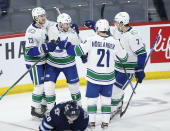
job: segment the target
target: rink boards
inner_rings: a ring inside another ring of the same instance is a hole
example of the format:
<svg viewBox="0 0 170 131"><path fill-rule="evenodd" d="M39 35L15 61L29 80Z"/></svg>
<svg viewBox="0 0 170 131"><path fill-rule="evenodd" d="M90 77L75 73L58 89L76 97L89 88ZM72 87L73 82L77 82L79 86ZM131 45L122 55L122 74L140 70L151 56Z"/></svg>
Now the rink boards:
<svg viewBox="0 0 170 131"><path fill-rule="evenodd" d="M163 22L141 23L133 23L131 24L135 29L139 31L145 44L146 44L146 48L147 52L149 52L153 45L157 35L157 34L161 28L162 29L161 36L157 43L155 48L147 65L145 70L146 72L146 76L145 80L156 79L165 79L170 78L170 68L169 64L170 60L170 35L169 37L170 31L170 21L166 21L168 22ZM6 35L0 36L0 53L1 51L0 60L0 96L27 71L25 64L23 55L24 53L24 44L25 40L24 37L25 33L20 33L16 34ZM13 94L32 91L33 90L33 86L31 81L29 75L27 75L7 94ZM85 70L86 65L81 62L80 58L77 57L76 59L80 81L80 86L82 86L86 85L86 78L85 80L86 68ZM80 36L83 40L84 39L94 34L95 33L91 30L87 29L83 27L80 27ZM59 79L56 84L56 88L63 88L67 87L66 81L64 76L62 73L59 77Z"/></svg>

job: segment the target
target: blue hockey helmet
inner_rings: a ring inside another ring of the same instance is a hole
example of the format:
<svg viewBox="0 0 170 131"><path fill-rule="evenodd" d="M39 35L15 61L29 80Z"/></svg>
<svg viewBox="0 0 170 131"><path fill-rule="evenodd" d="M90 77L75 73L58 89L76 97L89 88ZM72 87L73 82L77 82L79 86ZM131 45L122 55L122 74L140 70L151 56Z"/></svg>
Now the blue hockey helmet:
<svg viewBox="0 0 170 131"><path fill-rule="evenodd" d="M78 105L76 101L71 101L67 102L64 108L64 113L67 118L67 119L76 120L78 117L80 113L80 110Z"/></svg>

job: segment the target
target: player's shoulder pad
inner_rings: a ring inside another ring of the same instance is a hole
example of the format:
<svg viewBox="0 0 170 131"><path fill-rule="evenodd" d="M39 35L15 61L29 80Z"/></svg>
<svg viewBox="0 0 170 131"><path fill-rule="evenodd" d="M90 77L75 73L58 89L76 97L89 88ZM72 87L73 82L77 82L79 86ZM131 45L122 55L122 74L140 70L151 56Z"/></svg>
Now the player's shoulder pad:
<svg viewBox="0 0 170 131"><path fill-rule="evenodd" d="M37 33L36 32L36 30L32 25L32 24L27 28L26 33L33 34Z"/></svg>
<svg viewBox="0 0 170 131"><path fill-rule="evenodd" d="M133 35L138 35L138 31L134 29L132 29L128 32Z"/></svg>
<svg viewBox="0 0 170 131"><path fill-rule="evenodd" d="M28 28L28 33L35 34L36 30L32 28L30 28L29 30Z"/></svg>

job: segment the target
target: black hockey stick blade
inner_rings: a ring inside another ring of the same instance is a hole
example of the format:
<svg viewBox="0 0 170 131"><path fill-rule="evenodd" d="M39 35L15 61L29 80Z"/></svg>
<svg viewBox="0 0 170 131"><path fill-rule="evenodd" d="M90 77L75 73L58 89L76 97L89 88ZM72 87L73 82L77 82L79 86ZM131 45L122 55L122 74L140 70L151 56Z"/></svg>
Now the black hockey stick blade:
<svg viewBox="0 0 170 131"><path fill-rule="evenodd" d="M104 19L104 13L105 3L103 3L101 9L101 19Z"/></svg>

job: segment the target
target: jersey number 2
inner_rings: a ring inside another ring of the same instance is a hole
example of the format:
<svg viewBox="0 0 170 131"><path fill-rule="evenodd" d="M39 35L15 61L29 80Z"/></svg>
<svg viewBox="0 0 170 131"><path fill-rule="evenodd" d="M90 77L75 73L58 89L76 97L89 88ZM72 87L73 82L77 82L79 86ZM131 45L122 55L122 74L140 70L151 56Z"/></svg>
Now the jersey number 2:
<svg viewBox="0 0 170 131"><path fill-rule="evenodd" d="M109 67L110 53L110 51L109 50L105 51L104 49L98 49L97 51L97 55L101 55L99 60L97 64L98 67L104 67L105 65L105 64L102 64L103 59L105 56L105 54L107 58L106 58L106 66Z"/></svg>

